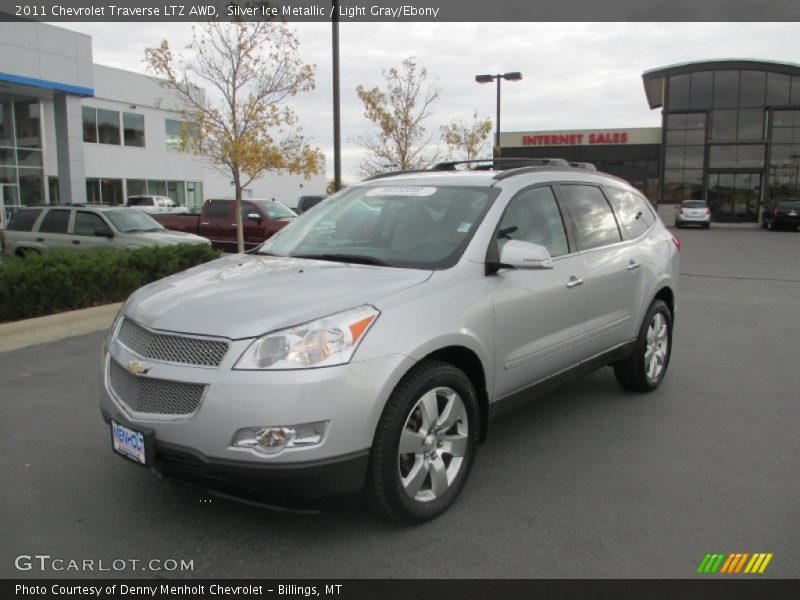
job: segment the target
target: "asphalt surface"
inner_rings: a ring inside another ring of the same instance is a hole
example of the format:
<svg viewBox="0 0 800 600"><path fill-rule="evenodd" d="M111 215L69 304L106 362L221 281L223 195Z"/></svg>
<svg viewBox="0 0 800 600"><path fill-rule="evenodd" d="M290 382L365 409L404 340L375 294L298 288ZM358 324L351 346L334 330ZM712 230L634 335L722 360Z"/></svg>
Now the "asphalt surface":
<svg viewBox="0 0 800 600"><path fill-rule="evenodd" d="M381 521L356 501L315 514L287 513L215 499L197 491L156 480L149 472L111 454L109 432L98 412L99 350L102 334L93 334L0 354L0 577L155 576L168 574L137 571L102 573L16 571L13 557L22 554L44 554L66 559L192 559L194 571L168 575L187 577L453 577L479 578L578 577L692 577L706 552L774 552L764 577L800 577L800 368L800 234L713 227L710 231L682 229L682 277L671 367L661 388L646 397L621 391L608 368L568 384L495 422L488 442L481 447L471 478L456 505L436 521L410 529Z"/></svg>

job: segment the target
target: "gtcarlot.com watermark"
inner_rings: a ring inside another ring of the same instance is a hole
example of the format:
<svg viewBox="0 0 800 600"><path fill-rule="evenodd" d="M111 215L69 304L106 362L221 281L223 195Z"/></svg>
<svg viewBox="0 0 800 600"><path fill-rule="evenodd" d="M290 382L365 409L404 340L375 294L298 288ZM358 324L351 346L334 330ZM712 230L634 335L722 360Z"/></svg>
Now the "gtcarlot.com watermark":
<svg viewBox="0 0 800 600"><path fill-rule="evenodd" d="M112 572L135 571L170 572L181 572L194 571L194 560L168 558L164 559L127 559L123 558L109 559L98 559L92 558L72 559L57 557L45 554L23 555L15 556L14 564L16 569L20 571L59 572L67 571L74 572Z"/></svg>

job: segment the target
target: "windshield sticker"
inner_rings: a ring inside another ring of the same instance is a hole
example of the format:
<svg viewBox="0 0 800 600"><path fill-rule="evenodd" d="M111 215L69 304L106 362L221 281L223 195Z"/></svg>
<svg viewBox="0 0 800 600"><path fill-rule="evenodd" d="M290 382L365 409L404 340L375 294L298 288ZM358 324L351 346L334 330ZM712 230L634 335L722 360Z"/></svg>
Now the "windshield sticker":
<svg viewBox="0 0 800 600"><path fill-rule="evenodd" d="M471 224L466 222L460 224L457 231L460 233L466 233L470 230L471 226Z"/></svg>
<svg viewBox="0 0 800 600"><path fill-rule="evenodd" d="M390 187L384 187L372 188L365 194L367 197L380 196L393 196L416 197L423 197L430 196L436 193L437 188L433 187L411 186L394 186Z"/></svg>

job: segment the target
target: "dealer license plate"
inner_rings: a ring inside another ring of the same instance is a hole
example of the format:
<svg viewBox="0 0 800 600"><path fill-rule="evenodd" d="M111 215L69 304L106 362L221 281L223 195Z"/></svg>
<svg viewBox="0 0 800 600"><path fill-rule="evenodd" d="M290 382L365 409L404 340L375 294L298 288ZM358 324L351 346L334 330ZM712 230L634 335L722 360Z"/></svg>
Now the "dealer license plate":
<svg viewBox="0 0 800 600"><path fill-rule="evenodd" d="M111 422L113 450L119 454L135 462L146 465L145 444L144 435L140 432L131 429L119 424L112 420Z"/></svg>

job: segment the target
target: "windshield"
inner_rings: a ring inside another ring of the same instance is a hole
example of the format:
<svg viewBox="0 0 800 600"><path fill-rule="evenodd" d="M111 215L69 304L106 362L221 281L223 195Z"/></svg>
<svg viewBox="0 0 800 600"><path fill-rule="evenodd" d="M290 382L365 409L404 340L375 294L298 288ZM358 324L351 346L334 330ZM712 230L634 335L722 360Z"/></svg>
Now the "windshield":
<svg viewBox="0 0 800 600"><path fill-rule="evenodd" d="M160 224L147 214L137 209L119 209L115 210L109 210L104 213L116 228L123 233L128 233L144 231L159 231L164 229Z"/></svg>
<svg viewBox="0 0 800 600"><path fill-rule="evenodd" d="M328 199L313 210L297 217L292 225L282 230L260 247L259 252L275 255L424 269L448 268L456 263L493 200L499 192L492 188L441 186L387 186L354 187Z"/></svg>
<svg viewBox="0 0 800 600"><path fill-rule="evenodd" d="M251 200L249 201L258 206L270 219L278 219L293 218L297 215L293 211L278 201L255 201Z"/></svg>

